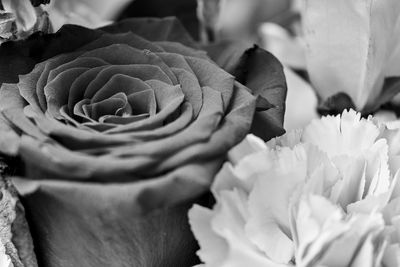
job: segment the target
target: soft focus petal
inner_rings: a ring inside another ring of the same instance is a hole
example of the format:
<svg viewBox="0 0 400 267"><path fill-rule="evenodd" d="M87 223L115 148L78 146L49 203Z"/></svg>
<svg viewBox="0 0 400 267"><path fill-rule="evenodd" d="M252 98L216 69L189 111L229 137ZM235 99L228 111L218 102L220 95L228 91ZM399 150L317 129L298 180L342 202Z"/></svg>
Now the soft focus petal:
<svg viewBox="0 0 400 267"><path fill-rule="evenodd" d="M306 69L305 46L304 42L298 37L293 37L281 26L277 24L266 22L261 25L259 29L259 33L261 36L263 42L263 46L266 50L271 52L275 56L286 66L291 68L303 70Z"/></svg>
<svg viewBox="0 0 400 267"><path fill-rule="evenodd" d="M286 107L284 123L284 128L288 131L304 128L312 120L318 118L317 109L317 97L311 85L306 82L294 72L288 68L284 68L287 84L288 90L287 92ZM279 55L276 56L279 58Z"/></svg>
<svg viewBox="0 0 400 267"><path fill-rule="evenodd" d="M400 8L400 2L395 0L389 1L368 1L364 0L350 1L344 0L334 1L306 0L303 12L303 18L305 38L307 45L306 54L308 70L313 84L323 99L327 98L340 92L345 92L351 97L359 111L375 99L379 94L383 84L384 72L387 62L391 55L388 51L392 51L394 44L397 40L396 25Z"/></svg>
<svg viewBox="0 0 400 267"><path fill-rule="evenodd" d="M76 0L69 1L55 0L50 2L49 6L45 8L49 14L54 30L57 31L63 24L75 24L91 28L100 27L110 23L132 0L120 0L111 2L107 1L91 0L80 1Z"/></svg>
<svg viewBox="0 0 400 267"><path fill-rule="evenodd" d="M27 31L31 30L34 26L37 20L37 15L35 9L32 5L30 0L3 0L2 3L6 11L13 13L16 17L17 26L18 28L24 30L22 31Z"/></svg>

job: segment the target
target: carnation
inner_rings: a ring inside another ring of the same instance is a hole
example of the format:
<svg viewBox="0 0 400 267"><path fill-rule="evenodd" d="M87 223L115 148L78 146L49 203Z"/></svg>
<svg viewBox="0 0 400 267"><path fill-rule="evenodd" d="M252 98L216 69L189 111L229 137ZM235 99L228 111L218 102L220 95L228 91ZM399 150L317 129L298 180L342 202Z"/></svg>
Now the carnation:
<svg viewBox="0 0 400 267"><path fill-rule="evenodd" d="M270 141L266 144L251 134L240 144L231 150L229 160L217 176L212 186L212 191L217 203L211 210L197 205L190 210L189 216L192 229L201 247L197 254L207 266L379 266L383 263L387 266L397 266L399 224L398 223L398 177L397 150L387 144L394 144L399 132L397 126L380 124L371 117L366 119L351 109L335 117L330 116L315 120L302 130L293 131Z"/></svg>

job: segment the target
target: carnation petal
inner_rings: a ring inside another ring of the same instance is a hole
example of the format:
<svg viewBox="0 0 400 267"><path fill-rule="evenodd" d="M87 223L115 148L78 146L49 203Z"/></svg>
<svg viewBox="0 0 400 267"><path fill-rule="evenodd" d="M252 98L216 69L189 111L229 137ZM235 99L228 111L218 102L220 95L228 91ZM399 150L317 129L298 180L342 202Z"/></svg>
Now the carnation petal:
<svg viewBox="0 0 400 267"><path fill-rule="evenodd" d="M247 224L262 228L268 225L274 226L275 230L271 227L270 230L281 236L280 240L288 239L290 230L289 217L288 213L290 198L294 190L300 183L305 181L307 168L306 153L303 147L299 147L293 151L287 148L283 148L278 152L269 152L269 159L263 161L262 165L265 166L263 172L255 172L258 177L250 194L249 199L249 204L250 216ZM279 262L287 262L291 259L293 252L286 252L291 249L288 243L289 240L285 241L287 250L283 250L280 246L278 251L276 245L277 236L273 239L269 238L270 233L267 231L258 232L249 237L254 242L263 248L268 257ZM250 155L243 160L251 160Z"/></svg>
<svg viewBox="0 0 400 267"><path fill-rule="evenodd" d="M365 191L365 180L366 164L365 159L361 158L354 158L347 156L339 156L334 159L335 165L338 169L341 175L340 180L333 186L331 194L331 199L336 203L340 204L342 208L346 209L346 207L350 204L361 200L363 195Z"/></svg>
<svg viewBox="0 0 400 267"><path fill-rule="evenodd" d="M197 205L194 205L190 210L188 214L189 218L189 222L191 226L192 231L195 235L196 238L199 243L200 249L197 253L203 262L207 262L207 266L221 266L224 260L228 250L228 245L224 239L217 235L213 230L211 224L215 212Z"/></svg>
<svg viewBox="0 0 400 267"><path fill-rule="evenodd" d="M248 265L260 267L265 266L279 266L279 264L271 262L270 260L263 255L261 251L255 249L254 245L246 239L246 233L244 230L245 217L247 216L246 199L242 193L236 189L230 192L226 191L221 192L219 200L219 204L216 208L216 214L212 220L211 225L216 234L225 239L228 245L228 249L223 266L234 266L236 267Z"/></svg>
<svg viewBox="0 0 400 267"><path fill-rule="evenodd" d="M267 149L267 147L263 141L259 138L251 134L248 134L244 140L232 149L230 150L228 154L229 160L233 164L235 165L239 163L242 159L248 155Z"/></svg>
<svg viewBox="0 0 400 267"><path fill-rule="evenodd" d="M321 120L313 120L304 130L302 137L302 142L309 142L318 146L322 150L326 152L331 157L338 155L347 154L354 155L361 154L366 149L372 146L375 142L380 133L378 127L374 125L371 121L361 118L361 115L353 110L344 111L343 114L335 117L329 116L321 118ZM323 136L326 138L319 138Z"/></svg>
<svg viewBox="0 0 400 267"><path fill-rule="evenodd" d="M226 190L232 190L235 188L237 188L249 194L253 185L252 185L251 181L245 180L238 176L236 176L232 165L228 162L226 163L225 163L216 177L212 185L211 189L214 195L218 196L221 191Z"/></svg>

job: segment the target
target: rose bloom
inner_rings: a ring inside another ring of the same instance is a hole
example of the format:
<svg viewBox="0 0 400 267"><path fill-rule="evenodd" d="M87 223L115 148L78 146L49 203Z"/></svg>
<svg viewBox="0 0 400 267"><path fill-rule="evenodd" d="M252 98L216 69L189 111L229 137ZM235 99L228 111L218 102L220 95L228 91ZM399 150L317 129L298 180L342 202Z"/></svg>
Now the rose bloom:
<svg viewBox="0 0 400 267"><path fill-rule="evenodd" d="M265 144L257 137L250 135L229 153L230 159L219 173L211 188L217 202L212 210L196 205L189 212L190 224L201 248L197 253L206 266L382 266L397 267L400 253L398 235L400 231L399 224L400 204L398 178L398 146L391 150L388 145L395 144L400 136L398 127L382 125L371 118L366 119L360 118L360 114L353 111L344 111L342 115L325 117L313 121L303 130L292 131Z"/></svg>
<svg viewBox="0 0 400 267"><path fill-rule="evenodd" d="M242 84L212 61L196 44L178 21L172 18L160 19L142 18L128 20L95 30L67 24L53 35L34 35L25 41L3 44L0 49L0 80L2 84L0 91L1 124L0 152L21 156L25 168L24 177L13 179L25 206L40 265L52 266L185 266L192 263L196 245L190 233L186 216L189 205L208 190L213 178L221 166L228 150L242 140L250 130L256 107L263 109L245 85L262 91L268 72L245 67L255 52L258 60L267 57L270 71L275 76L274 91L284 89L284 78L278 60L256 48L247 53L246 62L237 63L250 73ZM257 68L263 69L264 63L257 61ZM283 87L276 86L279 80Z"/></svg>

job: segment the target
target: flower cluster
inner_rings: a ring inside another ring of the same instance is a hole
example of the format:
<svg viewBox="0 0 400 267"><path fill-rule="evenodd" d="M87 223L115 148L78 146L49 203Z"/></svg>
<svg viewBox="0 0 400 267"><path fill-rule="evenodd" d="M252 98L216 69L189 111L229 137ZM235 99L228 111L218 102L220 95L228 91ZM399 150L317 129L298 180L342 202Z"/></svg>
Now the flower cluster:
<svg viewBox="0 0 400 267"><path fill-rule="evenodd" d="M305 129L291 132L265 143L251 135L230 152L230 162L226 163L216 178L212 188L216 203L212 210L195 205L189 213L192 229L202 248L197 253L206 266L375 266L398 266L400 249L398 236L400 232L399 215L400 200L398 179L399 159L399 145L396 145L400 135L397 125L383 125L371 118L365 119L353 111L344 111L342 115L312 121Z"/></svg>
<svg viewBox="0 0 400 267"><path fill-rule="evenodd" d="M0 152L21 157L25 168L13 180L28 212L31 230L37 238L33 240L39 260L50 266L83 265L82 258L87 259L87 266L131 265L144 266L170 261L175 265L186 265L197 245L191 237L186 217L188 207L207 190L230 149L244 138L251 128L255 112L272 106L264 99L265 105L259 103L251 90L215 63L195 42L175 18L158 19L142 18L126 20L95 30L67 24L53 35L33 35L29 39L0 45ZM260 60L260 52L268 57L268 71L261 71L266 62L257 63L257 70L249 72L251 76L243 75L243 83L249 82L261 95L266 87L264 80L270 71L274 76L275 100L283 87L276 86L285 84L280 64L272 55L255 47L237 64L248 71L253 51ZM65 250L68 243L86 243L86 250L72 246ZM102 258L95 258L80 255L93 255L93 248ZM275 116L267 114L272 122Z"/></svg>

